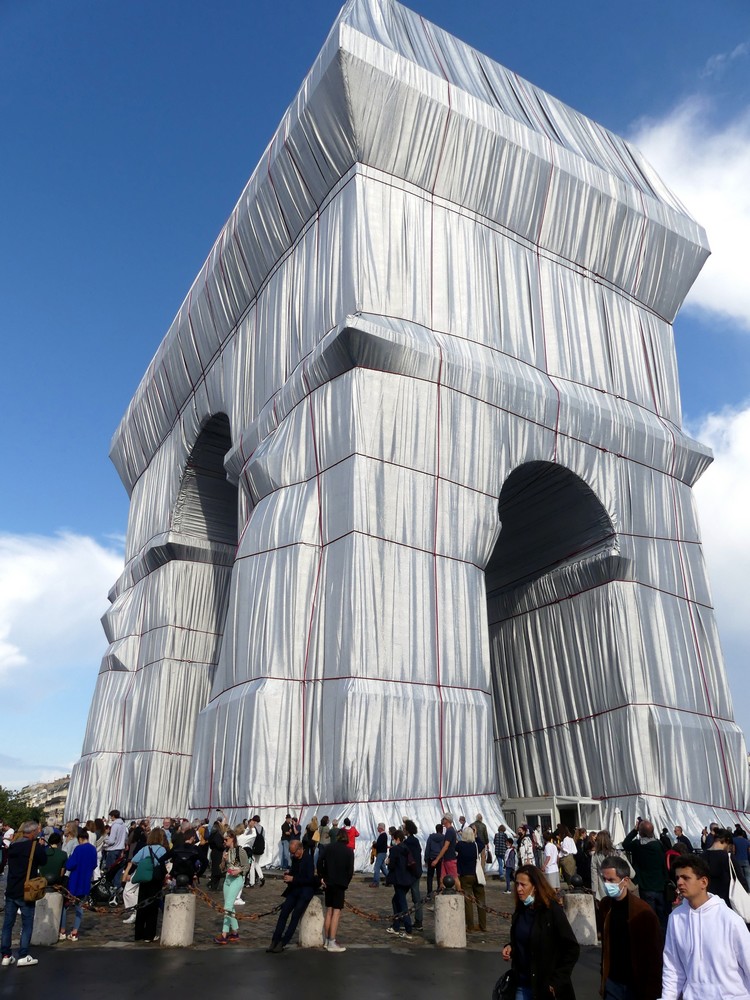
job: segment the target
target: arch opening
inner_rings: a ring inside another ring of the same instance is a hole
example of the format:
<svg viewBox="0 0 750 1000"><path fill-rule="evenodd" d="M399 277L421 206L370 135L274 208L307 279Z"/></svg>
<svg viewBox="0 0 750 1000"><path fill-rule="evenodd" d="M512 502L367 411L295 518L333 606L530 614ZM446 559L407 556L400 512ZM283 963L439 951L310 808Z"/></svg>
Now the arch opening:
<svg viewBox="0 0 750 1000"><path fill-rule="evenodd" d="M609 515L590 487L574 473L564 467L550 462L534 461L520 466L509 475L501 491L498 506L498 514L502 525L499 537L485 570L487 597L494 597L540 578L555 568L569 562L583 559L609 547L615 534Z"/></svg>
<svg viewBox="0 0 750 1000"><path fill-rule="evenodd" d="M209 541L236 546L238 537L238 490L226 477L224 459L232 444L229 419L225 414L221 413L212 417L202 429L185 467L172 519L172 530L191 536L204 538Z"/></svg>

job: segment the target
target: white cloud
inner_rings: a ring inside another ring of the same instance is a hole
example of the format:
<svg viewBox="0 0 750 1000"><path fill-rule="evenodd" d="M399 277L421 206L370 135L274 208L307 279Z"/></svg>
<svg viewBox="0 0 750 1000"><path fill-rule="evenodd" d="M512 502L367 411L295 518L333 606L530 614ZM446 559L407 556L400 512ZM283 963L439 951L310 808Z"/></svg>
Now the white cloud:
<svg viewBox="0 0 750 1000"><path fill-rule="evenodd" d="M746 42L742 42L729 52L712 55L707 61L701 73L701 77L705 78L721 76L730 64L735 60L745 56L750 55L750 43Z"/></svg>
<svg viewBox="0 0 750 1000"><path fill-rule="evenodd" d="M107 592L121 571L123 561L120 553L100 545L92 538L66 533L51 537L0 534L0 686L15 679L19 667L28 666L51 672L90 656L93 647L101 649L105 642L99 619L107 606Z"/></svg>
<svg viewBox="0 0 750 1000"><path fill-rule="evenodd" d="M123 556L119 550L102 546L92 538L68 533L52 536L0 534L0 695L3 705L3 748L12 756L0 757L0 784L15 787L70 769L69 761L79 755L84 733L86 717L101 658L107 645L99 619L108 606L107 592L122 570Z"/></svg>
<svg viewBox="0 0 750 1000"><path fill-rule="evenodd" d="M699 513L704 550L720 634L734 700L737 720L750 738L750 689L747 682L748 656L750 649L750 617L747 610L747 571L750 564L750 524L747 513L750 494L750 402L741 407L706 416L689 432L713 448L714 462L694 488Z"/></svg>
<svg viewBox="0 0 750 1000"><path fill-rule="evenodd" d="M685 303L725 316L750 331L750 283L747 264L750 235L750 109L744 108L728 121L716 124L714 120L714 105L705 98L695 96L686 100L661 120L645 120L637 125L632 139L663 179L707 232L712 253ZM742 54L740 46L734 52Z"/></svg>

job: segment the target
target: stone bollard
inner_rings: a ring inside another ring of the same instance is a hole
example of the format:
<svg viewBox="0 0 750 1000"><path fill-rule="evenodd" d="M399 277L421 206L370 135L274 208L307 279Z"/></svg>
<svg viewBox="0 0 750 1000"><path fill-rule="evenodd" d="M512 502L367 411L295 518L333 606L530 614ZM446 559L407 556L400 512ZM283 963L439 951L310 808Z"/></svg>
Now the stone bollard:
<svg viewBox="0 0 750 1000"><path fill-rule="evenodd" d="M170 948L189 947L193 944L195 923L196 905L196 896L189 892L172 892L165 895L162 925L160 936L160 946Z"/></svg>
<svg viewBox="0 0 750 1000"><path fill-rule="evenodd" d="M324 941L324 911L320 896L314 896L308 905L301 919L299 927L299 945L303 948L321 948Z"/></svg>
<svg viewBox="0 0 750 1000"><path fill-rule="evenodd" d="M44 897L36 902L35 906L34 921L31 940L31 946L50 946L58 942L61 919L63 908L63 895L55 891L47 891Z"/></svg>
<svg viewBox="0 0 750 1000"><path fill-rule="evenodd" d="M435 942L438 947L449 948L466 948L467 942L466 932L464 899L461 895L449 893L438 893L435 898Z"/></svg>
<svg viewBox="0 0 750 1000"><path fill-rule="evenodd" d="M563 903L565 912L579 945L590 946L597 944L597 933L595 907L595 903L593 895L582 893L568 892L563 894Z"/></svg>

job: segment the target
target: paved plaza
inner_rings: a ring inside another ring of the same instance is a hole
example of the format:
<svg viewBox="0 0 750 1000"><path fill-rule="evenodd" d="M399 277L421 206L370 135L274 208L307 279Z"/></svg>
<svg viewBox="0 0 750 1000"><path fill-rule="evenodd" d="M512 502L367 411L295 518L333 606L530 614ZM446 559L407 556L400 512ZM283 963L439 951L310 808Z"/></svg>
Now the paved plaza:
<svg viewBox="0 0 750 1000"><path fill-rule="evenodd" d="M439 950L434 943L434 912L425 907L423 934L415 934L411 943L387 936L392 891L388 888L370 889L364 877L357 873L346 898L360 913L344 910L338 938L348 951L337 956L313 949L300 949L293 945L281 955L270 955L265 952L277 916L271 914L252 921L250 915L271 910L279 903L282 883L274 873L268 873L264 886L244 891L247 905L238 909L241 939L238 945L219 947L212 942L221 927L221 916L201 899L197 901L195 943L190 950L166 950L155 944L135 944L132 925L123 925L122 908L108 908L102 913L86 912L79 942L31 949L40 964L33 969L0 969L0 998L53 996L58 1000L87 997L132 998L142 992L167 989L172 993L251 987L261 997L287 997L308 989L325 994L326 999L357 996L358 1000L408 996L418 1000L433 998L437 989L451 996L490 1000L492 986L506 966L499 954L507 939L513 897L505 894L499 882L491 879L487 886L487 904L489 909L487 934L469 933L466 950ZM599 949L584 949L574 976L578 1000L594 1000L598 995ZM221 893L208 893L209 899L221 906Z"/></svg>

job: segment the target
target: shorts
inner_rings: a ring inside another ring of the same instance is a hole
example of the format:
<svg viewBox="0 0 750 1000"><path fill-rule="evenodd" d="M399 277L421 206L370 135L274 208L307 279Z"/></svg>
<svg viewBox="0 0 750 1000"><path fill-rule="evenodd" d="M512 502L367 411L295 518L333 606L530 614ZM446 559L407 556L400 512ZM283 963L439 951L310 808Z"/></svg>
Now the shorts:
<svg viewBox="0 0 750 1000"><path fill-rule="evenodd" d="M441 872L442 878L449 876L453 877L456 881L458 880L457 865L457 859L451 860L447 860L443 857L442 866L442 870Z"/></svg>
<svg viewBox="0 0 750 1000"><path fill-rule="evenodd" d="M339 910L343 909L345 897L345 889L337 886L326 886L325 891L325 907Z"/></svg>

